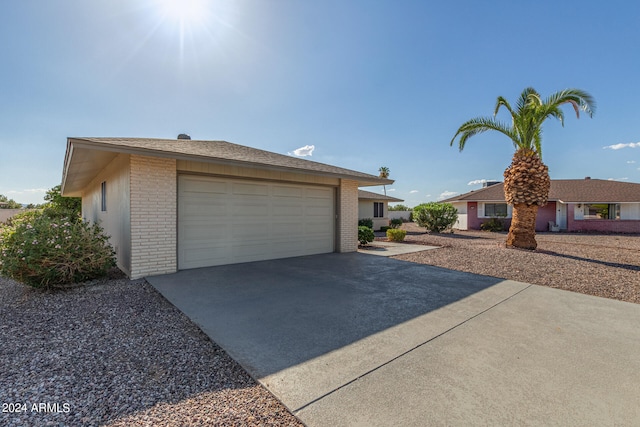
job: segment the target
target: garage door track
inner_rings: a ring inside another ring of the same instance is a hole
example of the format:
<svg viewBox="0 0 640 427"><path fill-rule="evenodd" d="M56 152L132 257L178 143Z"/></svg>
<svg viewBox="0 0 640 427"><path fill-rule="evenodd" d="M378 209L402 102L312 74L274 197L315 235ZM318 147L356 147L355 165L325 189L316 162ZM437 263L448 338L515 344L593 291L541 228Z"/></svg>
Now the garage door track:
<svg viewBox="0 0 640 427"><path fill-rule="evenodd" d="M364 254L329 254L187 270L175 274L151 277L146 279L287 406L301 420L311 426L348 425L636 425L640 418L640 306L632 304Z"/></svg>

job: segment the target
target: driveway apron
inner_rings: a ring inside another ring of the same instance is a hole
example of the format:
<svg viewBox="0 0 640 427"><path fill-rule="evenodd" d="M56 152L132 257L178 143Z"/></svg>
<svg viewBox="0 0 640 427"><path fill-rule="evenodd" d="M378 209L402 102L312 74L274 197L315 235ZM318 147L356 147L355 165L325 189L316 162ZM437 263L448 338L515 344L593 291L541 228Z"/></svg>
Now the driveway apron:
<svg viewBox="0 0 640 427"><path fill-rule="evenodd" d="M336 253L188 270L146 279L309 426L350 425L466 425L471 424L586 425L636 425L640 420L640 306L516 282L364 254L340 254Z"/></svg>

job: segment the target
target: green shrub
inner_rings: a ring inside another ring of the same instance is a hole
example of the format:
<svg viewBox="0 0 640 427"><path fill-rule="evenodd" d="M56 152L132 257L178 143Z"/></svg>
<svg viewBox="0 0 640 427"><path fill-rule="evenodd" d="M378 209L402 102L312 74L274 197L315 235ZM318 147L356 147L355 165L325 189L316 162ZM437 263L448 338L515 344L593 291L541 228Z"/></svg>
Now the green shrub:
<svg viewBox="0 0 640 427"><path fill-rule="evenodd" d="M481 230L493 232L498 232L507 230L504 222L503 219L497 217L493 217L489 220L484 222L480 225Z"/></svg>
<svg viewBox="0 0 640 427"><path fill-rule="evenodd" d="M396 229L388 229L386 233L388 239L393 241L397 241L399 242L403 241L406 236L406 230Z"/></svg>
<svg viewBox="0 0 640 427"><path fill-rule="evenodd" d="M13 217L11 223L0 228L0 274L7 276L34 287L49 288L65 284L81 282L103 276L115 265L114 253L102 229L97 225L93 225L67 217L58 217L60 210L49 216L46 210L29 212Z"/></svg>
<svg viewBox="0 0 640 427"><path fill-rule="evenodd" d="M358 229L358 240L361 245L366 245L371 242L374 241L375 237L373 230L371 228L364 226L359 226Z"/></svg>
<svg viewBox="0 0 640 427"><path fill-rule="evenodd" d="M402 226L403 222L403 220L399 218L395 218L397 219L391 219L390 222L390 226L392 229L396 229Z"/></svg>
<svg viewBox="0 0 640 427"><path fill-rule="evenodd" d="M385 232L391 228L393 227L387 226L381 226L380 229L381 232Z"/></svg>
<svg viewBox="0 0 640 427"><path fill-rule="evenodd" d="M365 218L367 219L360 219L358 222L358 226L364 226L369 228L373 230L373 219L369 218Z"/></svg>
<svg viewBox="0 0 640 427"><path fill-rule="evenodd" d="M413 219L420 227L424 227L431 232L438 232L438 233L451 228L456 222L458 217L457 210L451 203L445 203L431 202L416 206L413 210Z"/></svg>

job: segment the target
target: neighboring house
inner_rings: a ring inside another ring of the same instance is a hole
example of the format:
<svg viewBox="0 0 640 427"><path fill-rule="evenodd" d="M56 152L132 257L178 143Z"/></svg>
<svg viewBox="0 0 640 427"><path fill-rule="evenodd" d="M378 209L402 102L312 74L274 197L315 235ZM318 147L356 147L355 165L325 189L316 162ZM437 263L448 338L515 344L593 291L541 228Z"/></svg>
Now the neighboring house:
<svg viewBox="0 0 640 427"><path fill-rule="evenodd" d="M373 229L378 230L383 226L389 226L388 209L388 202L403 202L403 200L388 196L363 190L358 190L358 219L373 219Z"/></svg>
<svg viewBox="0 0 640 427"><path fill-rule="evenodd" d="M585 179L571 180L551 180L548 205L539 208L536 223L536 231L549 231L551 226L556 229L572 232L588 231L603 232L640 233L640 184L607 180L593 179L586 177ZM498 182L491 182L481 189L447 199L443 201L451 203L458 209L459 219L456 228L464 230L469 229L480 229L481 224L493 217L504 217L506 225L509 226L513 208L505 203L503 184Z"/></svg>
<svg viewBox="0 0 640 427"><path fill-rule="evenodd" d="M82 214L84 219L102 226L114 247L119 267L132 278L173 272L183 269L332 252L352 252L357 250L358 187L394 183L373 175L221 141L196 141L183 134L178 140L130 138L68 138L62 180L61 195L82 197Z"/></svg>

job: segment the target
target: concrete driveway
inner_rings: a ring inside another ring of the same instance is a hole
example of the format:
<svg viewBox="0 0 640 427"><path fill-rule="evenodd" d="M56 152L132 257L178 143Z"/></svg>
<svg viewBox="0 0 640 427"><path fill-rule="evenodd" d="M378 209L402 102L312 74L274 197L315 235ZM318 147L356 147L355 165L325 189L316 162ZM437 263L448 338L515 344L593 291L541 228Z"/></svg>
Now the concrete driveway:
<svg viewBox="0 0 640 427"><path fill-rule="evenodd" d="M640 417L640 306L517 282L464 273L377 256L354 253L321 255L181 271L175 274L146 278L150 283L183 312L309 426L367 425L639 425Z"/></svg>

